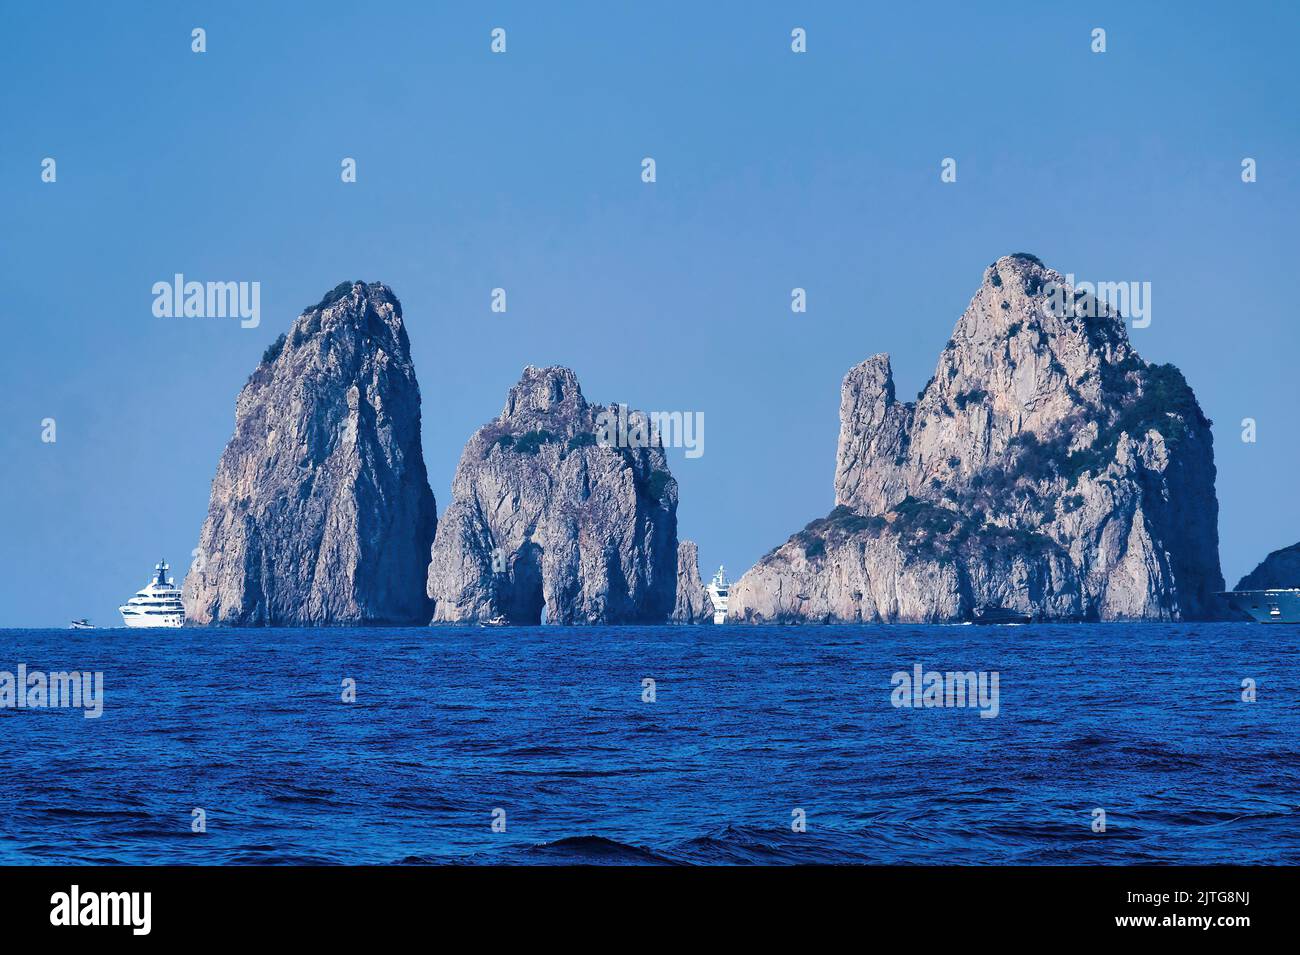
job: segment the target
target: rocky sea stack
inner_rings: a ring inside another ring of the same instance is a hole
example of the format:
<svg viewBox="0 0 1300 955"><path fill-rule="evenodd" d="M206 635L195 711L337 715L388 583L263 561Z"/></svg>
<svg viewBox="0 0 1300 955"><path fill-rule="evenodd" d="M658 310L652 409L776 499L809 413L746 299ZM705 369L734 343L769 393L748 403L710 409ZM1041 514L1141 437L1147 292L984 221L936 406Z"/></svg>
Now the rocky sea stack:
<svg viewBox="0 0 1300 955"><path fill-rule="evenodd" d="M1132 350L1123 318L1088 296L1065 289L1065 279L1032 256L1019 253L994 262L941 354L934 375L913 403L897 400L888 356L876 355L851 370L843 381L833 510L760 560L731 590L729 617L751 621L878 621L945 622L964 620L980 605L1000 605L1049 620L1190 619L1211 613L1211 594L1223 588L1218 556L1215 474L1210 427L1181 373L1171 365L1149 365Z"/></svg>
<svg viewBox="0 0 1300 955"><path fill-rule="evenodd" d="M428 483L420 439L420 397L399 302L385 285L350 282L339 285L318 304L306 310L268 350L237 399L235 431L219 462L195 563L184 583L183 598L188 619L198 624L257 625L425 624L431 611L424 587L425 558L437 525L435 502Z"/></svg>
<svg viewBox="0 0 1300 955"><path fill-rule="evenodd" d="M691 541L680 541L678 547L676 599L670 622L679 624L713 623L713 610L711 601L700 576L697 544Z"/></svg>
<svg viewBox="0 0 1300 955"><path fill-rule="evenodd" d="M676 531L677 486L659 446L602 446L598 441L600 413L619 414L620 408L593 406L584 399L575 374L565 367L528 368L510 391L501 415L474 433L464 450L454 478L451 503L439 526L428 566L428 595L435 603L434 622L505 622L524 624L578 624L663 623L674 609L678 550Z"/></svg>

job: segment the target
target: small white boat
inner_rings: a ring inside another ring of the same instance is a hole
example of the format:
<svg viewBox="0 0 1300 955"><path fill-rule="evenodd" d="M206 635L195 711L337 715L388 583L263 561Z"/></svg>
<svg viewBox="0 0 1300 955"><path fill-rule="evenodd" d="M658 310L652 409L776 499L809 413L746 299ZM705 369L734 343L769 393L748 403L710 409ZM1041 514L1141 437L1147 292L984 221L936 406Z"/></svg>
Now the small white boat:
<svg viewBox="0 0 1300 955"><path fill-rule="evenodd" d="M70 626L73 629L94 629L94 626L85 618L79 618L71 621Z"/></svg>
<svg viewBox="0 0 1300 955"><path fill-rule="evenodd" d="M175 585L174 579L166 576L169 566L164 559L156 565L154 578L123 605L119 609L125 625L130 628L178 628L184 625L184 610L181 601L181 592Z"/></svg>

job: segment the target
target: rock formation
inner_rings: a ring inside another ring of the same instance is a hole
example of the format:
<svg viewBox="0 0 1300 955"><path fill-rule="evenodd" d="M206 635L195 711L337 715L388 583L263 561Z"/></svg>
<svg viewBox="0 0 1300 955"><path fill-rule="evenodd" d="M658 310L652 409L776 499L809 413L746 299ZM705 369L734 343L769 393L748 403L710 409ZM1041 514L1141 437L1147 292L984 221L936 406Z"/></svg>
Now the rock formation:
<svg viewBox="0 0 1300 955"><path fill-rule="evenodd" d="M545 609L545 622L554 624L663 623L674 609L678 550L676 531L677 488L662 448L646 439L645 417L615 405L608 408L587 404L572 370L528 367L511 391L500 416L474 433L462 454L453 483L452 502L439 525L428 568L427 593L435 603L433 622L502 622L537 625Z"/></svg>
<svg viewBox="0 0 1300 955"><path fill-rule="evenodd" d="M713 613L711 601L706 591L699 572L698 549L694 542L683 540L678 544L677 567L676 601L670 622L682 624L712 623Z"/></svg>
<svg viewBox="0 0 1300 955"><path fill-rule="evenodd" d="M1235 590L1255 590L1300 588L1300 543L1271 552L1252 572L1243 577L1236 586Z"/></svg>
<svg viewBox="0 0 1300 955"><path fill-rule="evenodd" d="M1066 287L1064 278L1030 255L1018 254L994 262L941 354L934 375L913 403L897 400L888 356L876 355L851 370L843 382L834 510L764 557L731 590L729 617L755 621L957 621L984 604L1008 606L1043 619L1187 619L1210 614L1210 594L1223 588L1217 548L1217 502L1210 426L1181 374L1172 365L1152 366L1136 356L1121 318L1093 297Z"/></svg>
<svg viewBox="0 0 1300 955"><path fill-rule="evenodd" d="M438 522L421 450L419 393L399 302L384 284L343 283L295 321L290 331L269 348L238 397L234 433L219 462L194 564L184 583L183 597L188 619L198 624L253 625L426 624L430 610L424 587L425 559Z"/></svg>

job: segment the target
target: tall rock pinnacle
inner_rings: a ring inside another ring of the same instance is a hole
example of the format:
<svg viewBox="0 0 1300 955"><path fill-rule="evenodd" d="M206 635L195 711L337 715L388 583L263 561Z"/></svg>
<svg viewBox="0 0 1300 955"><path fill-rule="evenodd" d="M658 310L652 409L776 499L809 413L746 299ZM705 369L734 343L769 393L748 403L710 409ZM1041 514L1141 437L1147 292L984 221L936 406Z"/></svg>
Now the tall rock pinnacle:
<svg viewBox="0 0 1300 955"><path fill-rule="evenodd" d="M1003 256L991 266L940 356L934 375L914 403L897 400L888 356L878 354L850 370L843 383L840 433L834 480L836 508L765 557L731 589L730 615L740 620L963 620L980 604L1002 604L1042 618L1177 620L1207 615L1213 591L1221 590L1211 427L1177 368L1147 364L1132 349L1122 316L1065 285L1065 279L1030 255Z"/></svg>
<svg viewBox="0 0 1300 955"><path fill-rule="evenodd" d="M435 502L427 480L420 435L420 397L399 302L385 285L344 282L296 320L289 332L272 345L238 397L234 433L219 462L195 561L183 585L187 618L199 624L256 625L425 624L431 609L424 591L424 562L437 525Z"/></svg>
<svg viewBox="0 0 1300 955"><path fill-rule="evenodd" d="M527 367L510 391L502 415L474 433L464 450L453 481L453 500L440 523L428 566L427 593L435 603L434 622L507 622L576 624L664 622L674 609L678 550L676 532L677 488L661 446L598 444L599 416L604 412L636 419L638 413L588 404L571 369Z"/></svg>
<svg viewBox="0 0 1300 955"><path fill-rule="evenodd" d="M713 606L700 576L697 544L688 540L681 540L678 546L676 602L670 621L677 624L713 623Z"/></svg>

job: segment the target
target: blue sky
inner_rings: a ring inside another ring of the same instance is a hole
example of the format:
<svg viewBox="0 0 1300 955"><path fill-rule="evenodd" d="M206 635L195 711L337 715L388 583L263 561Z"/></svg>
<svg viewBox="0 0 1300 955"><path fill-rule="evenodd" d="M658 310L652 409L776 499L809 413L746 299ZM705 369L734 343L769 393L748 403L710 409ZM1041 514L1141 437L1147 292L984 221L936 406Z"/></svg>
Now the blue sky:
<svg viewBox="0 0 1300 955"><path fill-rule="evenodd" d="M919 390L989 261L1022 250L1081 278L1152 282L1152 325L1130 333L1143 358L1180 366L1215 425L1222 562L1230 586L1269 551L1300 540L1297 323L1289 286L1298 255L1297 7L1285 3L1020 5L807 3L465 3L30 4L6 17L6 55L0 63L0 322L0 625L63 625L75 614L106 626L162 554L181 572L196 545L217 460L232 430L234 399L268 343L340 280L385 281L402 300L424 401L424 452L441 513L465 438L495 415L524 364L569 364L591 400L706 413L705 456L671 455L681 492L679 533L699 541L705 575L724 560L735 575L831 505L839 384L848 367L877 351L891 353L900 396ZM260 281L262 324L153 317L151 286L179 272L198 280ZM808 289L807 314L789 311L792 287ZM808 54L789 51L794 26L808 30ZM489 311L491 288L507 289L508 313ZM489 52L491 28L507 30L507 54ZM958 182L940 183L939 162L958 159ZM1241 158L1257 159L1259 182L1241 183ZM190 30L205 27L209 52L191 53ZM357 159L358 183L340 182L342 158ZM1107 29L1107 53L1090 52L1090 30ZM642 157L656 158L658 182L641 183ZM58 182L41 183L41 159L56 158ZM1258 442L1242 443L1240 421L1257 419ZM43 418L57 419L57 443L41 442Z"/></svg>

